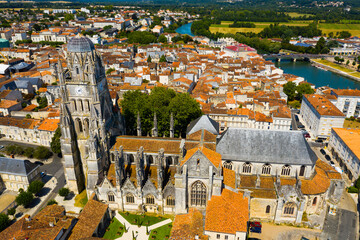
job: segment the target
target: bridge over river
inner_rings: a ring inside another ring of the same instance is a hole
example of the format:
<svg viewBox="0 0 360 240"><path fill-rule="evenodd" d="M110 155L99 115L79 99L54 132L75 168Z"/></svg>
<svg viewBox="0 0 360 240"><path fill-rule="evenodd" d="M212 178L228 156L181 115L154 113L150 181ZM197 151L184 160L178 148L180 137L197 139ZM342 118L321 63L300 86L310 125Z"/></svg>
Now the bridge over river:
<svg viewBox="0 0 360 240"><path fill-rule="evenodd" d="M316 59L329 57L333 57L332 55L324 54L262 54L263 58L267 60L274 60L279 62L282 60L298 61L296 60L304 61L310 61L310 59Z"/></svg>

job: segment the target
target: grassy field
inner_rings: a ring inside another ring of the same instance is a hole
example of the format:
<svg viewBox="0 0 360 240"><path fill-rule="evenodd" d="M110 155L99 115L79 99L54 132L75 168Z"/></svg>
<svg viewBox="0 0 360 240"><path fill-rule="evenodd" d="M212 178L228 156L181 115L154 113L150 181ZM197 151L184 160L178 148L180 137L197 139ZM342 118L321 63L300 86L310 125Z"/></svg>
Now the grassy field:
<svg viewBox="0 0 360 240"><path fill-rule="evenodd" d="M313 16L313 14L305 14L293 12L286 12L286 15L287 13L290 17L294 18L292 17L300 17L307 16L305 17L309 16Z"/></svg>
<svg viewBox="0 0 360 240"><path fill-rule="evenodd" d="M129 223L144 226L150 226L157 223L162 221L167 219L161 216L157 217L158 216L141 215L133 214L125 212L119 212Z"/></svg>
<svg viewBox="0 0 360 240"><path fill-rule="evenodd" d="M123 224L121 223L114 217L112 220L112 222L108 227L105 234L104 234L103 238L106 239L115 239L120 238L123 234L125 230L125 228Z"/></svg>
<svg viewBox="0 0 360 240"><path fill-rule="evenodd" d="M344 66L337 64L333 62L331 62L327 60L316 59L312 61L314 61L318 63L320 63L333 68L341 71L348 74L354 77L360 78L360 73L352 69L349 69Z"/></svg>
<svg viewBox="0 0 360 240"><path fill-rule="evenodd" d="M86 190L85 190L79 194L75 196L75 201L74 206L83 208L86 204L88 201Z"/></svg>
<svg viewBox="0 0 360 240"><path fill-rule="evenodd" d="M172 226L172 224L168 224L161 227L157 228L153 230L152 230L150 235L149 240L155 239L160 240L164 240L169 239L170 234Z"/></svg>
<svg viewBox="0 0 360 240"><path fill-rule="evenodd" d="M273 23L267 22L254 22L257 28L229 28L229 25L234 22L228 21L222 21L221 24L215 24L211 25L210 30L212 32L231 33L235 34L237 32L252 32L257 33L261 32L264 28L268 26ZM335 35L337 32L344 31L348 31L354 36L360 36L360 23L355 21L352 25L350 22L345 22L343 23L319 23L318 27L324 32L322 33L328 34L332 31ZM295 26L306 26L313 21L292 21L290 22L283 22L279 23L280 25Z"/></svg>

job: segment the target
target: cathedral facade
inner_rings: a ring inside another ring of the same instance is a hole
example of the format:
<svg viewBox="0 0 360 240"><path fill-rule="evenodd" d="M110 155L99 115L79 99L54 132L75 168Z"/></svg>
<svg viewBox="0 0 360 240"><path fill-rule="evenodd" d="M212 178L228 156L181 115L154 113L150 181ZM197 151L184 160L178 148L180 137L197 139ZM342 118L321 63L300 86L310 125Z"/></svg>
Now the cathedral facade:
<svg viewBox="0 0 360 240"><path fill-rule="evenodd" d="M309 214L308 225L315 227L323 224L328 206L334 208L340 200L344 186L341 175L325 163L317 159L301 132L229 128L219 135L219 124L206 115L195 120L189 124L186 138L174 138L173 131L174 127L172 116L170 122L170 138L158 137L156 116L151 137L141 136L140 118L138 119L137 136L124 136L124 126L117 105L111 102L103 65L100 57L90 40L84 37L77 37L70 40L67 47L67 70L63 69L60 63L58 67L62 100L61 107L62 152L65 160L65 171L67 183L71 190L78 193L86 188L88 196L93 193L113 210L178 214L187 212L189 208L205 209L212 196L220 196L224 188L236 192L241 192L249 199L250 215L252 219L300 224L306 220L303 216L305 212Z"/></svg>
<svg viewBox="0 0 360 240"><path fill-rule="evenodd" d="M86 37L78 36L71 39L67 45L66 58L67 70L62 69L62 63L58 62L58 69L60 85L61 103L61 121L60 125L62 134L61 141L62 153L65 160L65 175L69 188L77 194L86 188L89 195L94 190L97 183L103 179L105 170L109 167L108 155L111 137L122 134L123 125L118 110L113 105L107 86L104 67L101 58L100 54L96 52L93 43Z"/></svg>

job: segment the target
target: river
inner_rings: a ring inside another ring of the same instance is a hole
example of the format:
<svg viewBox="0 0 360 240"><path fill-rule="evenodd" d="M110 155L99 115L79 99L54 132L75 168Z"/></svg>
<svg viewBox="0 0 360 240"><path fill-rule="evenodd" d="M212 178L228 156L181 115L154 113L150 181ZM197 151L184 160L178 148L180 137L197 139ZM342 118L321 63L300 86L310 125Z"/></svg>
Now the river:
<svg viewBox="0 0 360 240"><path fill-rule="evenodd" d="M338 89L360 89L360 82L350 79L329 71L322 70L312 66L309 62L301 62L281 61L280 63L278 62L275 63L276 67L278 67L284 70L284 73L287 73L302 77L307 81L315 85L317 88L323 86L328 86L332 88ZM176 30L177 33L182 34L187 34L191 36L195 36L191 32L191 28L192 22L187 24L183 25Z"/></svg>
<svg viewBox="0 0 360 240"><path fill-rule="evenodd" d="M180 27L176 29L176 32L180 34L188 34L190 36L194 36L196 35L192 34L191 29L192 22L190 23L185 24Z"/></svg>
<svg viewBox="0 0 360 240"><path fill-rule="evenodd" d="M303 77L307 81L313 84L317 87L326 86L337 89L360 89L360 82L350 79L329 71L322 70L312 66L309 62L301 62L281 61L280 63L276 61L275 65L285 71L283 73L289 73L298 76Z"/></svg>

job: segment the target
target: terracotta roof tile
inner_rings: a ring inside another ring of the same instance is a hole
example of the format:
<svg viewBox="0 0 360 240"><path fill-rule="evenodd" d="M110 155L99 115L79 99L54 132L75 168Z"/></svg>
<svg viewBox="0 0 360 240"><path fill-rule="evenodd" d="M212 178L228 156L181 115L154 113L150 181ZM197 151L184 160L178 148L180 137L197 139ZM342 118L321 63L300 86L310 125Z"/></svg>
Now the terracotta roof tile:
<svg viewBox="0 0 360 240"><path fill-rule="evenodd" d="M225 188L220 196L212 196L211 200L209 200L206 210L205 227L205 231L217 232L222 233L236 234L236 232L247 232L247 224L249 220L249 210L248 199L243 197L243 195L241 192L237 193L231 191Z"/></svg>

